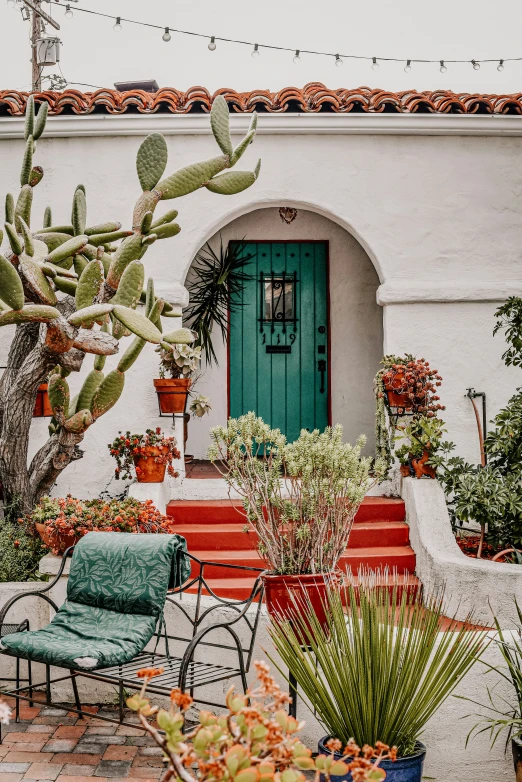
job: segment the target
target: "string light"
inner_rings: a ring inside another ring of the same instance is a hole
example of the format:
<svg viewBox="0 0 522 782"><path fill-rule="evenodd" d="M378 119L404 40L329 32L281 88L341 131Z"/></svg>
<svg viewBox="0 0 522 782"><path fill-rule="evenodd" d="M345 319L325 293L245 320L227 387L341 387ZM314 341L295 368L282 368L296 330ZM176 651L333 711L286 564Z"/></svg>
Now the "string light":
<svg viewBox="0 0 522 782"><path fill-rule="evenodd" d="M71 9L69 4L66 5L65 16L68 20L69 19L73 18L73 12Z"/></svg>
<svg viewBox="0 0 522 782"><path fill-rule="evenodd" d="M295 64L299 64L301 61L300 55L300 51L298 48L295 52L295 56L293 57L293 61Z"/></svg>
<svg viewBox="0 0 522 782"><path fill-rule="evenodd" d="M444 63L444 60L441 60L440 63L440 69L439 69L441 73L445 73L447 72L447 68Z"/></svg>
<svg viewBox="0 0 522 782"><path fill-rule="evenodd" d="M7 0L7 3L8 7L13 8L15 7L15 0Z"/></svg>
<svg viewBox="0 0 522 782"><path fill-rule="evenodd" d="M343 61L339 54L336 54L335 57L335 64L338 68L339 67L343 65Z"/></svg>
<svg viewBox="0 0 522 782"><path fill-rule="evenodd" d="M164 42L168 42L172 39L171 38L169 27L165 27L164 33L162 37L162 39Z"/></svg>
<svg viewBox="0 0 522 782"><path fill-rule="evenodd" d="M254 46L252 56L257 58L260 54L260 46L275 51L283 51L294 53L294 59L298 54L310 54L318 56L334 57L337 64L347 59L371 62L372 69L377 70L380 61L387 62L407 63L403 70L409 74L413 63L420 64L439 64L444 61L444 68L448 63L455 64L462 64L471 63L475 70L480 70L480 63L496 63L498 72L503 72L506 62L522 62L522 57L496 58L484 58L477 60L454 59L447 61L426 58L408 59L397 57L373 57L355 54L335 54L331 52L312 50L297 50L289 47L266 44L256 44L243 40L212 36L202 33L174 28L167 29L182 35L210 39L208 46L210 51L215 51L217 40L227 43L232 43L250 47ZM126 23L159 30L166 30L164 26L134 19L123 18ZM75 7L75 11L81 12L108 19L115 19L109 14L87 8L81 8ZM113 30L118 31L122 30L122 17L117 17ZM63 6L61 0L46 0L52 5ZM7 6L16 7L16 0L7 0Z"/></svg>

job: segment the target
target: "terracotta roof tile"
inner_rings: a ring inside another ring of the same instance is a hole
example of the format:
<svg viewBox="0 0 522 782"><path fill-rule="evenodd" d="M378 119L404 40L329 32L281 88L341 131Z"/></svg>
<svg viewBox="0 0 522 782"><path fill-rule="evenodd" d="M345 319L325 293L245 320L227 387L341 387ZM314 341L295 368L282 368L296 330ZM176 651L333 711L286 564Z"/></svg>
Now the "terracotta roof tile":
<svg viewBox="0 0 522 782"><path fill-rule="evenodd" d="M522 114L522 93L498 95L492 94L459 94L444 90L419 92L412 90L396 93L367 87L331 90L321 83L308 83L303 89L289 87L274 93L267 90L244 92L223 88L212 94L205 88L197 86L183 92L170 88L164 88L155 93L149 93L139 90L124 92L106 89L83 93L73 89L57 92L50 91L35 93L36 101L48 100L52 115L104 113L114 114L133 113L165 113L182 114L208 112L216 95L223 94L234 112L264 111L272 113L293 112L319 112L414 113L491 114ZM0 116L19 116L24 114L28 93L11 90L0 91Z"/></svg>

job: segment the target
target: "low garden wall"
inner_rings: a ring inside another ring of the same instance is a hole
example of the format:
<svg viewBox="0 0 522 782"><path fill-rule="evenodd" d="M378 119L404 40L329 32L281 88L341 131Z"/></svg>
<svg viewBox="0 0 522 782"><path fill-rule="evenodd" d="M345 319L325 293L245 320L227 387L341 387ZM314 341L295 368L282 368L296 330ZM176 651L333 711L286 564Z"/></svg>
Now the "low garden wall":
<svg viewBox="0 0 522 782"><path fill-rule="evenodd" d="M510 758L504 754L503 742L499 741L491 751L487 735L473 740L465 747L467 733L477 720L473 715L477 708L468 702L451 697L428 724L423 739L429 748L424 777L445 782L460 782L465 778L478 778L496 781L513 779L513 770ZM478 664L471 670L458 688L457 694L479 700L486 697L486 685L494 687L499 698L510 696L509 687L494 673L485 677L486 667ZM32 598L25 601L20 601L11 615L19 620L28 615L33 628L46 625L50 617L46 602ZM80 679L79 684L83 703L109 702L115 700L115 689L88 679ZM308 746L315 747L318 739L324 735L324 730L302 702L298 703L298 716L306 721L302 737ZM273 648L267 630L268 619L264 607L253 659L267 659ZM436 496L434 481L412 481L416 486L407 488L412 532L416 535L412 509L413 497L419 505L419 494L431 492ZM2 583L0 587L0 606L15 592L30 591L40 586L36 583L24 584ZM189 629L181 626L179 611L169 605L165 613L169 633L179 634ZM48 554L41 562L41 571L55 575L61 559ZM230 683L222 682L213 685L205 694L211 699L221 701ZM53 590L52 598L59 604L65 599L67 580L66 572ZM73 699L69 683L55 685L54 698L69 701ZM211 651L213 662L230 665L230 653L213 647ZM0 676L12 675L12 662L6 657L0 655ZM492 664L500 664L500 655L494 644L486 652L485 659ZM183 595L183 608L190 611L195 603L195 596ZM223 620L226 609L220 609L214 613L214 621ZM34 666L40 682L44 677L42 666ZM417 513L422 516L429 506L422 503ZM216 636L210 640L226 643L227 639ZM175 655L181 651L174 646L171 650ZM53 675L59 675L57 669L53 669ZM22 663L22 675L26 665ZM205 652L199 651L200 658Z"/></svg>
<svg viewBox="0 0 522 782"><path fill-rule="evenodd" d="M492 626L493 616L497 616L502 628L510 629L519 623L514 598L522 605L522 566L472 558L465 555L460 549L453 534L442 487L436 480L407 478L402 482L402 495L406 505L406 520L410 528L410 541L416 555L416 574L428 591L444 590L448 614L463 621L471 611L476 622L488 626Z"/></svg>

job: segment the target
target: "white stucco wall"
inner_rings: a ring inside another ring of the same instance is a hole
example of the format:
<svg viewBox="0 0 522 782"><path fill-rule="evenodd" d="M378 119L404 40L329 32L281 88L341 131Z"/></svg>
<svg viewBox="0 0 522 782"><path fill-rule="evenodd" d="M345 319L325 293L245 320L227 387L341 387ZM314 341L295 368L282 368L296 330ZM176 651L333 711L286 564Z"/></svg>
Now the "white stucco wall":
<svg viewBox="0 0 522 782"><path fill-rule="evenodd" d="M477 458L476 430L469 402L463 398L467 385L488 392L488 407L492 416L521 382L518 370L507 370L501 365L502 338L491 338L495 302L522 290L520 251L522 234L520 137L498 135L521 130L516 117L505 132L502 118L476 122L474 117L418 119L401 116L398 124L386 116L363 119L341 117L296 115L289 117L260 117L260 134L242 162L242 167L253 167L259 156L263 161L261 175L254 187L235 197L222 197L204 191L190 195L177 204L182 233L173 240L157 243L146 255L146 269L166 288L175 281L182 281L198 249L213 235L236 218L260 208L287 205L321 214L351 233L367 252L379 277L378 301L384 305L384 349L417 352L437 364L445 379L443 394L450 434L464 455ZM140 139L153 129L165 132L170 153L169 170L216 153L213 141L206 131L208 118L154 117L86 117L49 120L48 137L39 141L35 162L44 166L45 177L36 190L33 225L37 226L47 204L52 202L57 223L68 219L72 194L79 181L86 185L90 223L113 218L129 225L133 200L140 194L133 164ZM132 370L121 402L89 431L85 440L86 458L65 472L58 485L59 492L69 490L81 496L96 494L109 478L112 466L105 446L121 427L142 428L159 424L152 381L157 365L153 348L147 349ZM4 188L17 192L22 145L20 121L7 118L0 120L0 161ZM234 138L248 126L248 116L233 117ZM43 421L34 424L36 444ZM206 427L206 422L191 422L191 429Z"/></svg>
<svg viewBox="0 0 522 782"><path fill-rule="evenodd" d="M231 239L293 241L321 240L328 241L330 325L331 396L332 424L343 424L346 440L353 443L361 433L368 437L367 452L373 454L374 440L374 419L373 378L379 366L383 349L382 322L382 309L376 302L376 293L379 281L374 267L361 245L342 227L319 214L299 208L296 219L289 225L282 221L277 208L268 208L255 211L236 219L220 231L225 246ZM187 452L204 459L209 442L209 427L225 423L227 412L227 351L221 339L219 330L215 330L214 343L219 349L218 366L207 367L202 362L202 374L194 391L211 397L213 407L212 412L200 420L190 420ZM213 249L218 251L220 239L219 233L209 241Z"/></svg>

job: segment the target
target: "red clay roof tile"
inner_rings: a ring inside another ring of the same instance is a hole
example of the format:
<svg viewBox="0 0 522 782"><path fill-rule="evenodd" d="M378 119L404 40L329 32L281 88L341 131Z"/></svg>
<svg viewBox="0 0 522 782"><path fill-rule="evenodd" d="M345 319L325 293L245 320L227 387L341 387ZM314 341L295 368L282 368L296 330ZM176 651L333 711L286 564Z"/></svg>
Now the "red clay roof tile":
<svg viewBox="0 0 522 782"><path fill-rule="evenodd" d="M274 93L267 90L240 92L225 88L217 90L213 95L205 88L197 86L183 92L170 88L164 88L155 93L149 93L139 90L120 92L109 88L83 93L72 88L61 92L48 91L35 93L36 101L48 100L51 115L100 113L121 114L128 112L147 114L156 112L179 114L209 112L213 99L218 95L224 95L234 112L266 111L271 113L294 112L336 112L397 113L522 114L522 93L497 95L493 94L459 94L444 90L419 92L412 90L395 93L367 87L331 90L317 81L301 89L289 87ZM12 90L0 91L0 115L23 116L29 93Z"/></svg>

